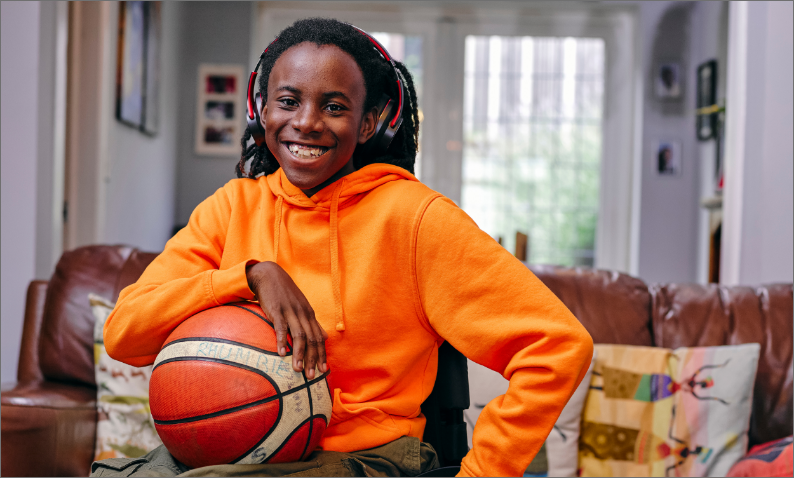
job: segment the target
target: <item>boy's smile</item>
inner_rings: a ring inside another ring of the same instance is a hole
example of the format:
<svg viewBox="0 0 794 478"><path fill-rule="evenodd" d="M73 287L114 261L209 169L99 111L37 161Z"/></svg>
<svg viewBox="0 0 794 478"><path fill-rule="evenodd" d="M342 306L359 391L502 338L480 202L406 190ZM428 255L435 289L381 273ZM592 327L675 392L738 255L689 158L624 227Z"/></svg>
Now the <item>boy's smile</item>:
<svg viewBox="0 0 794 478"><path fill-rule="evenodd" d="M354 171L352 156L357 145L366 142L374 132L377 112L375 108L365 115L363 111L366 92L363 74L353 57L335 46L305 42L290 48L281 55L272 68L268 82L267 101L264 106L262 116L265 129L267 146L277 159L289 181L310 196L341 177Z"/></svg>

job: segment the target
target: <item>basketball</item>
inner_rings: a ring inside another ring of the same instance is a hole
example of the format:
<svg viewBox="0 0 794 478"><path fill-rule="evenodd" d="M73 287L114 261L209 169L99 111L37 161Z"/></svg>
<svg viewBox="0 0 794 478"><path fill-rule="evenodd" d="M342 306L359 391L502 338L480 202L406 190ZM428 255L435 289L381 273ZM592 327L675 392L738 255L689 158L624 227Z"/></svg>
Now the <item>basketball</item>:
<svg viewBox="0 0 794 478"><path fill-rule="evenodd" d="M156 429L164 445L177 460L193 468L221 464L248 464L289 462L303 460L315 450L330 420L332 407L331 394L324 375L318 372L312 381L292 369L291 340L285 358L278 356L276 336L272 325L258 305L250 302L240 302L204 310L187 319L172 332L155 360L150 382L150 407Z"/></svg>

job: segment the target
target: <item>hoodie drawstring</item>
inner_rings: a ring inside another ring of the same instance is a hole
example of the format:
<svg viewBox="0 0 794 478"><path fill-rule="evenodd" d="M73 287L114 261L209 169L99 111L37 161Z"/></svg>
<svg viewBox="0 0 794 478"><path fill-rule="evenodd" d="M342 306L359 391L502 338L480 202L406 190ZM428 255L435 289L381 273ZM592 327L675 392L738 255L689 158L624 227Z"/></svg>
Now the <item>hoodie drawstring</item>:
<svg viewBox="0 0 794 478"><path fill-rule="evenodd" d="M275 213L274 236L274 243L273 262L277 263L278 257L278 253L280 233L280 227L282 219L282 213L283 199L279 194L275 207Z"/></svg>
<svg viewBox="0 0 794 478"><path fill-rule="evenodd" d="M339 269L339 249L338 226L338 218L339 200L345 181L344 177L334 190L331 203L330 216L330 229L329 233L330 239L331 275L335 306L337 319L335 328L339 333L345 330L344 312L342 303L341 290L341 277Z"/></svg>

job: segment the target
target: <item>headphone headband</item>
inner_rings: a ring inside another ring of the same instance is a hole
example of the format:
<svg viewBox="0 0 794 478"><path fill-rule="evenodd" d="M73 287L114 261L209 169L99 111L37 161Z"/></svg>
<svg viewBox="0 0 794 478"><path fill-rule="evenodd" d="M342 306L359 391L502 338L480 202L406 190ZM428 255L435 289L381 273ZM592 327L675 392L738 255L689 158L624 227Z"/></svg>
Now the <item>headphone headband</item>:
<svg viewBox="0 0 794 478"><path fill-rule="evenodd" d="M347 24L364 35L373 45L380 54L390 65L396 78L398 94L396 111L393 106L386 111L392 100L386 94L378 106L378 122L375 133L371 139L364 146L363 150L370 150L374 148L377 151L385 152L394 136L402 123L403 104L404 100L402 76L392 58L380 42L363 30L351 24ZM262 107L262 101L261 92L254 94L254 90L258 69L270 47L278 40L277 36L261 54L257 63L250 75L247 91L247 117L248 129L257 146L261 146L265 141L265 133L260 121L259 114Z"/></svg>

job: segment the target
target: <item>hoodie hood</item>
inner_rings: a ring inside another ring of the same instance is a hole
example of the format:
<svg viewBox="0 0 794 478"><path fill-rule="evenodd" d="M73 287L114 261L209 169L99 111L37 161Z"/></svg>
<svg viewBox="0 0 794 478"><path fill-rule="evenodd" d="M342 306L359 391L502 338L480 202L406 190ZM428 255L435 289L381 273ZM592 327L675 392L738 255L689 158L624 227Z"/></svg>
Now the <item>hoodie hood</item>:
<svg viewBox="0 0 794 478"><path fill-rule="evenodd" d="M338 210L353 202L347 200L357 195L366 193L382 185L393 181L405 179L418 182L415 176L402 168L392 165L377 163L368 165L341 178L310 197L290 182L281 168L266 177L270 189L276 196L274 234L273 242L274 248L273 254L274 262L278 263L279 238L281 233L284 204L297 208L308 209L329 209L329 231L330 269L336 317L335 329L339 332L344 332L346 326L341 293L341 274L339 264L339 235Z"/></svg>

